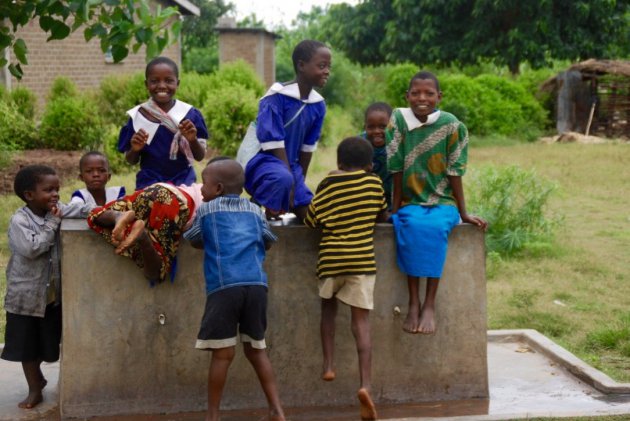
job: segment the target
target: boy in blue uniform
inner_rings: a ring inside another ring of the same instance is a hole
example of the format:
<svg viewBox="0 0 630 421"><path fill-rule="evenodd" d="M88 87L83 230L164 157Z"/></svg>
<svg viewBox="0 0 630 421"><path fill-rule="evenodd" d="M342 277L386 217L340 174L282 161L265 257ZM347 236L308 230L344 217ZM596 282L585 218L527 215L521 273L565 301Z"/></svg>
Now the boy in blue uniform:
<svg viewBox="0 0 630 421"><path fill-rule="evenodd" d="M267 295L267 277L262 266L266 250L276 238L270 230L264 214L260 208L241 196L245 177L242 167L232 159L221 157L211 160L202 173L203 184L202 193L204 202L198 210L191 228L183 234L195 247L204 248L204 272L206 284L207 301L196 345L198 349L212 350L212 358L209 372L207 420L214 421L219 420L219 407L228 369L234 357L239 331L245 354L255 370L269 404L269 420L284 421L284 417L271 364L265 351L265 342Z"/></svg>

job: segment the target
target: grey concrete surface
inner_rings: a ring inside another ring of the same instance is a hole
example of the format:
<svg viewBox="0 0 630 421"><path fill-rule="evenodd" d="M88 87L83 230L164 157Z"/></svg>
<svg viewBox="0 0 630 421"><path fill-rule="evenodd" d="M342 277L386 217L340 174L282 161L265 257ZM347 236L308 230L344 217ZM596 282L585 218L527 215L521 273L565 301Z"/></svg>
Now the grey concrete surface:
<svg viewBox="0 0 630 421"><path fill-rule="evenodd" d="M459 401L430 402L413 404L383 404L378 407L381 419L404 421L444 421L529 419L535 417L592 417L608 415L627 415L630 420L630 395L617 393L605 394L590 385L597 383L587 377L584 381L575 377L564 362L557 362L549 353L559 351L586 366L586 364L567 351L535 331L488 331L488 363L490 394L489 401L482 399ZM59 364L44 365L44 371L50 383L45 392L45 402L36 410L29 411L17 409L16 403L26 395L27 389L19 364L0 361L0 420L36 420L55 421L59 419L55 414L56 380ZM356 407L345 407L335 408L286 408L291 421L336 420L357 420ZM183 414L106 417L97 417L92 421L202 421L204 416L201 412ZM264 410L246 412L236 411L225 413L223 419L227 421L249 421L264 416ZM597 377L606 375L592 368L587 371ZM611 386L619 385L611 380Z"/></svg>
<svg viewBox="0 0 630 421"><path fill-rule="evenodd" d="M138 268L128 259L114 255L112 248L80 221L65 220L62 229L63 262L64 351L61 363L60 406L62 415L80 417L134 413L195 411L204 409L209 354L193 348L205 301L201 252L184 243L180 249L177 276L174 283L165 283L150 289ZM378 404L487 398L486 296L483 233L472 226L459 226L452 232L445 271L438 294L437 333L431 336L405 334L401 328L407 302L406 278L396 269L394 242L391 225L379 225L375 237L378 270L374 310L371 315L373 342L373 395ZM321 359L319 332L320 301L317 295L315 271L319 233L302 226L272 227L280 239L268 254L266 266L270 280L267 343L283 402L288 407L354 405L359 381L356 351L351 333L348 308L340 305L336 345L337 381L325 385L320 381ZM264 408L265 400L251 368L240 352L230 370L223 401L225 409ZM164 324L159 323L160 314L164 316Z"/></svg>

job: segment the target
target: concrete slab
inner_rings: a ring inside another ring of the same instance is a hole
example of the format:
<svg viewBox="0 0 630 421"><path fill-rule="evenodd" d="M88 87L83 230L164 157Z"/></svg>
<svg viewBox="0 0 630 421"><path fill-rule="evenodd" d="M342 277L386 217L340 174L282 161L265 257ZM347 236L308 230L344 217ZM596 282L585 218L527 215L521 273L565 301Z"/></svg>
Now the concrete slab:
<svg viewBox="0 0 630 421"><path fill-rule="evenodd" d="M535 417L568 417L617 415L630 414L630 393L606 393L596 388L624 391L626 385L617 383L604 374L594 369L545 337L532 330L513 331L489 331L488 359L490 390L490 399L431 402L405 405L380 405L380 418L395 421L418 421L437 420L442 421L527 419ZM43 370L50 383L44 394L44 403L35 409L28 411L17 408L16 403L26 395L27 391L20 364L0 360L0 420L28 421L32 420L51 421L59 419L57 404L58 398L57 386L59 363L43 364ZM356 407L345 406L330 408L290 408L286 411L292 421L326 420L349 420L358 419ZM204 417L200 412L164 415L139 415L91 418L94 421L202 421ZM224 415L224 421L244 421L264 417L265 410L232 411ZM577 366L590 375L580 379L573 374Z"/></svg>

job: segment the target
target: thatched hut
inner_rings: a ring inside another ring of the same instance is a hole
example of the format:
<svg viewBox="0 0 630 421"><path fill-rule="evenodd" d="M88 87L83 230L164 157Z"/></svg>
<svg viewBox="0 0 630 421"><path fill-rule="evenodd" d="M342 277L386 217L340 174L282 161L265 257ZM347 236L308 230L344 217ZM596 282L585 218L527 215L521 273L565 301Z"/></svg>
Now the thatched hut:
<svg viewBox="0 0 630 421"><path fill-rule="evenodd" d="M609 137L630 137L630 61L600 60L591 59L570 66L567 70L544 82L541 86L541 91L554 92L556 99L556 125L559 133L570 131L583 133L588 132L595 135Z"/></svg>

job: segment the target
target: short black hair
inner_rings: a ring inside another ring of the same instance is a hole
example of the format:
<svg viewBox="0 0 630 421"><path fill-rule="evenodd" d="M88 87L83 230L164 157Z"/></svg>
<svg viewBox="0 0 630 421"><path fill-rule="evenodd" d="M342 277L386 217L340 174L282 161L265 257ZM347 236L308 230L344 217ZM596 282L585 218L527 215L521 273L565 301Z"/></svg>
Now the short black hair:
<svg viewBox="0 0 630 421"><path fill-rule="evenodd" d="M97 157L102 158L105 162L107 166L107 167L109 171L110 166L109 161L106 155L103 153L99 151L90 151L86 153L80 158L79 165L79 171L82 171L82 168L86 160L90 157Z"/></svg>
<svg viewBox="0 0 630 421"><path fill-rule="evenodd" d="M321 42L314 40L303 40L295 47L292 54L292 58L294 70L297 75L298 69L298 65L299 61L307 62L311 59L318 49L323 48L328 48L328 46Z"/></svg>
<svg viewBox="0 0 630 421"><path fill-rule="evenodd" d="M392 107L388 104L384 102L374 102L367 107L364 115L364 119L367 120L367 117L369 113L376 111L383 112L387 114L389 118L390 117L392 113Z"/></svg>
<svg viewBox="0 0 630 421"><path fill-rule="evenodd" d="M370 165L372 163L373 155L373 147L369 141L361 137L348 137L339 144L337 150L337 160L339 164L349 168L363 168Z"/></svg>
<svg viewBox="0 0 630 421"><path fill-rule="evenodd" d="M158 56L150 61L146 66L145 71L145 79L147 79L151 68L156 65L161 64L166 64L170 66L173 70L175 74L177 79L179 79L179 73L177 64L171 59L167 57L163 56Z"/></svg>
<svg viewBox="0 0 630 421"><path fill-rule="evenodd" d="M43 176L50 175L56 175L56 171L51 167L44 165L29 165L20 169L16 175L14 181L14 191L17 196L25 202L27 202L24 193L27 191L34 191L37 185L41 180Z"/></svg>
<svg viewBox="0 0 630 421"><path fill-rule="evenodd" d="M212 165L216 165L214 176L216 177L217 181L223 184L226 194L239 194L242 192L245 180L244 171L242 167L237 161L232 158L224 156L217 156L209 161L204 169L205 172Z"/></svg>
<svg viewBox="0 0 630 421"><path fill-rule="evenodd" d="M410 79L409 86L408 90L409 88L410 90L414 80L432 80L435 84L436 88L438 92L440 91L440 87L439 82L436 76L432 73L428 71L421 71L417 73Z"/></svg>

